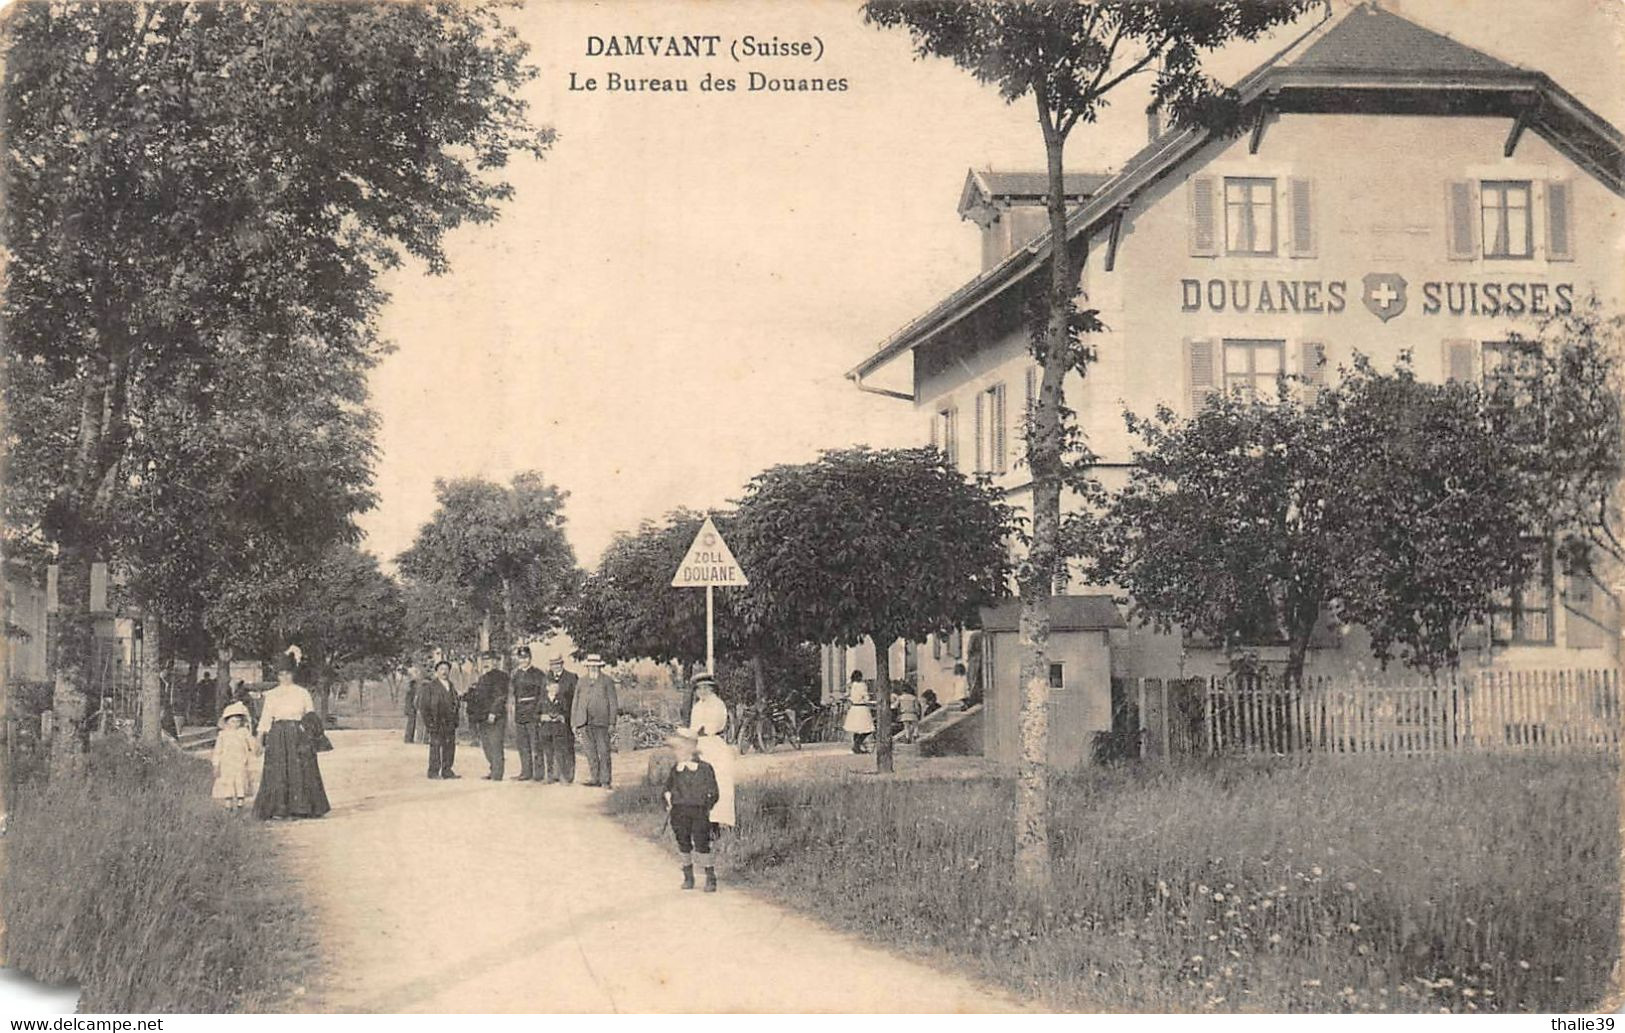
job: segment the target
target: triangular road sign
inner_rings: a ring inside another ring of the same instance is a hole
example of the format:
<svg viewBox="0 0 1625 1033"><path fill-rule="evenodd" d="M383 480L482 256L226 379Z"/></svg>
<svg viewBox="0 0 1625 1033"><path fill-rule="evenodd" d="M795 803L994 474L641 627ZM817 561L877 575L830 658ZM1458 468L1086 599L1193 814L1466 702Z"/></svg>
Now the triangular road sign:
<svg viewBox="0 0 1625 1033"><path fill-rule="evenodd" d="M672 587L707 587L746 586L748 582L733 554L708 515L694 541L681 563L672 582Z"/></svg>

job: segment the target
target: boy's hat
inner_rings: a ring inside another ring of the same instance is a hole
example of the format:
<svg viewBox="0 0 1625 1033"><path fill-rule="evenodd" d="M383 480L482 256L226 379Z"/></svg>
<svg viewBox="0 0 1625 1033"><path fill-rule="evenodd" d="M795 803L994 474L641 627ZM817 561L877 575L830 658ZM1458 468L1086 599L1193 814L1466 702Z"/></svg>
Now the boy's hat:
<svg viewBox="0 0 1625 1033"><path fill-rule="evenodd" d="M596 653L590 653L585 659L586 666L603 666L604 662L600 655Z"/></svg>
<svg viewBox="0 0 1625 1033"><path fill-rule="evenodd" d="M250 713L246 706L240 702L233 702L224 709L218 722L219 727L224 728L231 717L238 716L242 717L246 720L250 720Z"/></svg>

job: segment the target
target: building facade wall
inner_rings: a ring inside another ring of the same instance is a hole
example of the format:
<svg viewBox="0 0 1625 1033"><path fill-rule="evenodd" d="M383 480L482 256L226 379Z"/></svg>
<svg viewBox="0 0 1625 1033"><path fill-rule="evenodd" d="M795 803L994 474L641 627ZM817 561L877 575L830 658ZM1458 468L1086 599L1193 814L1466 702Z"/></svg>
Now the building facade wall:
<svg viewBox="0 0 1625 1033"><path fill-rule="evenodd" d="M1502 153L1513 122L1507 118L1374 114L1286 114L1271 119L1254 154L1246 137L1209 143L1135 198L1125 213L1112 272L1106 271L1106 234L1097 230L1080 277L1081 303L1099 310L1107 329L1092 340L1098 354L1084 378L1069 376L1066 396L1101 463L1100 476L1109 489L1125 480L1134 445L1123 422L1124 409L1149 415L1160 403L1189 414L1201 384L1191 356L1192 342L1207 342L1215 387L1226 382L1226 341L1280 342L1277 357L1288 373L1302 374L1322 355L1321 374L1331 383L1358 352L1388 370L1407 352L1419 377L1439 382L1451 374L1452 348L1469 348L1471 377L1482 375L1482 344L1535 333L1542 318L1595 297L1616 312L1625 298L1625 264L1617 228L1625 217L1625 202L1532 131L1523 134L1511 158ZM944 444L943 410L957 412L957 459L966 472L991 471L1017 509L1025 509L1028 494L1020 427L1033 365L1017 304L995 301L968 316L916 354L916 387L922 440ZM1599 585L1579 583L1556 573L1552 587L1551 644L1504 644L1467 650L1468 667L1611 666L1619 659L1619 607ZM1164 677L1220 673L1225 659L1212 649L1188 648L1182 638L1138 629L1117 636L1120 673ZM1273 255L1232 254L1223 218L1226 179L1272 182ZM1485 183L1528 183L1529 257L1485 258L1482 201ZM1346 627L1334 647L1311 652L1312 674L1370 673L1376 668L1363 631ZM1451 185L1466 184L1477 238L1469 254L1453 244ZM1205 180L1214 191L1214 237L1205 249L1192 239L1194 180ZM1003 385L1002 463L990 460L989 393ZM1366 275L1405 299L1401 310L1390 295L1384 317L1366 305ZM1554 212L1554 190L1567 193L1567 209Z"/></svg>

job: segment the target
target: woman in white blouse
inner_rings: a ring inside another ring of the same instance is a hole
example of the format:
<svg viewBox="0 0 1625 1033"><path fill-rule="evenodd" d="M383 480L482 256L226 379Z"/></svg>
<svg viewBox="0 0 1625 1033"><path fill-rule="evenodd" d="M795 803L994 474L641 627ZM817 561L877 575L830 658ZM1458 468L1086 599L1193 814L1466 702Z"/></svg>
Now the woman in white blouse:
<svg viewBox="0 0 1625 1033"><path fill-rule="evenodd" d="M690 718L690 729L697 738L699 757L714 768L719 792L718 800L709 813L713 824L731 827L735 825L735 793L734 750L722 737L728 722L727 706L716 693L714 677L709 673L701 673L694 678L695 699Z"/></svg>
<svg viewBox="0 0 1625 1033"><path fill-rule="evenodd" d="M254 815L262 819L292 817L318 817L331 810L316 758L316 746L320 728L310 729L306 722L320 720L309 692L294 681L299 655L291 649L279 662L277 686L265 693L257 728L263 759L263 769L254 805Z"/></svg>

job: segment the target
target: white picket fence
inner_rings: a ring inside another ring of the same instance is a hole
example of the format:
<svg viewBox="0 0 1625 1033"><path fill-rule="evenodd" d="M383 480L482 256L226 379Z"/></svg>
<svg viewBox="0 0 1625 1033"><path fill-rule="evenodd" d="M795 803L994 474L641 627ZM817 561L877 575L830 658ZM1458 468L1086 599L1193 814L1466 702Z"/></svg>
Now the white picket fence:
<svg viewBox="0 0 1625 1033"><path fill-rule="evenodd" d="M1234 677L1143 683L1134 690L1141 702L1142 751L1147 756L1250 753L1289 754L1315 753L1412 755L1465 750L1567 751L1620 750L1625 722L1618 669L1501 671L1445 676L1436 681L1399 684L1309 678L1299 692L1271 679Z"/></svg>

